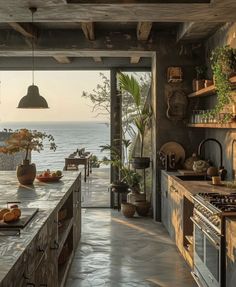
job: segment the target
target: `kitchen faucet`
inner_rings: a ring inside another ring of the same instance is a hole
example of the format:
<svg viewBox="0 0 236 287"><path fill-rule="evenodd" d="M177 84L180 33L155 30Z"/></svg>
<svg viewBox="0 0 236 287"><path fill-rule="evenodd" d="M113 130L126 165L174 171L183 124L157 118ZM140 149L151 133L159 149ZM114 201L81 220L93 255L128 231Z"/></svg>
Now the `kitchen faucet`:
<svg viewBox="0 0 236 287"><path fill-rule="evenodd" d="M223 152L221 143L217 140L213 138L208 138L200 142L199 146L198 147L198 155L201 156L201 154L202 148L205 143L209 141L213 141L217 143L220 149L220 158L219 175L220 175L222 180L224 180L226 176L227 172L225 168L224 170L223 161Z"/></svg>

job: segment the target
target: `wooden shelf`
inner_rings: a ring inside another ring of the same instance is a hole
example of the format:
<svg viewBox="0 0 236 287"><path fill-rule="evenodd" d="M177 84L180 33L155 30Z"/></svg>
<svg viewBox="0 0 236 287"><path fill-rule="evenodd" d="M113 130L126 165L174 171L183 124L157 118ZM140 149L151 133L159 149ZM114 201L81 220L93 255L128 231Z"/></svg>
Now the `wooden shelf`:
<svg viewBox="0 0 236 287"><path fill-rule="evenodd" d="M212 85L208 87L207 87L192 93L188 95L188 98L202 97L212 95L216 94L215 93L215 87L216 86ZM235 87L236 85L236 76L230 78L230 81L233 87Z"/></svg>
<svg viewBox="0 0 236 287"><path fill-rule="evenodd" d="M204 124L202 123L198 124L189 124L186 126L193 128L208 128L225 129L236 129L236 123L228 123L224 124L218 123L206 123Z"/></svg>

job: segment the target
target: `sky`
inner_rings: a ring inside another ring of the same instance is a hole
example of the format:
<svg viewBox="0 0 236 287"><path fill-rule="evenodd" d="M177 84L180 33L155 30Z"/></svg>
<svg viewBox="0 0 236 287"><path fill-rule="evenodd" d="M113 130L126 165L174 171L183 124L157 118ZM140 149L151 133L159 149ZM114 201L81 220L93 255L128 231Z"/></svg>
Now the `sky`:
<svg viewBox="0 0 236 287"><path fill-rule="evenodd" d="M0 71L0 122L16 122L52 121L98 121L107 120L103 117L95 117L96 113L92 113L92 105L90 101L81 97L83 91L90 92L100 83L102 83L101 77L99 75L100 71L35 71L35 84L38 85L40 94L46 99L50 108L45 110L41 109L37 110L19 109L16 108L21 98L27 94L28 86L32 84L32 71ZM102 71L106 75L109 76L109 71Z"/></svg>

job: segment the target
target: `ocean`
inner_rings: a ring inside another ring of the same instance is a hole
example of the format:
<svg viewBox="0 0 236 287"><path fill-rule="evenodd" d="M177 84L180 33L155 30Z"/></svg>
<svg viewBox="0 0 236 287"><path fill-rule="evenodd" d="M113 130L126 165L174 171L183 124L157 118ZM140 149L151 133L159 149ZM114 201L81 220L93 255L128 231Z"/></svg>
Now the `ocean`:
<svg viewBox="0 0 236 287"><path fill-rule="evenodd" d="M32 160L30 160L36 164L37 169L42 171L47 169L54 170L63 170L65 158L70 154L80 148L85 148L85 151L90 151L100 159L101 159L108 154L100 152L100 145L110 144L110 125L104 122L30 122L10 122L6 123L0 122L0 130L11 128L13 130L23 128L32 129L50 134L54 137L57 148L55 152L49 149L49 144L47 140L44 141L44 150L39 153L34 151L32 153Z"/></svg>

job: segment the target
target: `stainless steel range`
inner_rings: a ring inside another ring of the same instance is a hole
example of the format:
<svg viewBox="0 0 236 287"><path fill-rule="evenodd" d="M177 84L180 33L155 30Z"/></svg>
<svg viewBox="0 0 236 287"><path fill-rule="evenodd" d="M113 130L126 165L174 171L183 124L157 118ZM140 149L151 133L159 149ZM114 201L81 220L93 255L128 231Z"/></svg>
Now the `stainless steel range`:
<svg viewBox="0 0 236 287"><path fill-rule="evenodd" d="M234 216L236 215L236 193L224 195L217 193L200 193L194 196L193 195L194 204L194 208L192 220L194 224L194 268L192 274L198 285L202 287L225 287L225 282L226 255L225 253L225 217Z"/></svg>

